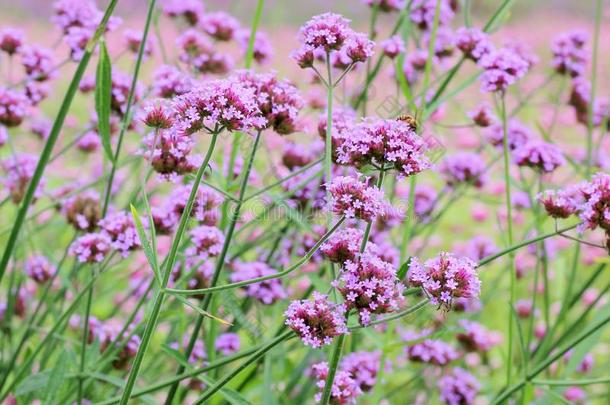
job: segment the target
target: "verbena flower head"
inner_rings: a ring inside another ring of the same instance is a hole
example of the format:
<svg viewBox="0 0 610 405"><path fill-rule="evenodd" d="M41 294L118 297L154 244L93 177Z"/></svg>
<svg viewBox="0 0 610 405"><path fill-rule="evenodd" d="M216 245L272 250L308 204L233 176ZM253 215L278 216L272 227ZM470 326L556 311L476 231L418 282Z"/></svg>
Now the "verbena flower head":
<svg viewBox="0 0 610 405"><path fill-rule="evenodd" d="M363 2L371 7L378 7L379 11L388 12L399 11L403 9L406 5L406 0L363 0Z"/></svg>
<svg viewBox="0 0 610 405"><path fill-rule="evenodd" d="M470 258L473 260L478 261L482 259L498 252L498 249L494 242L489 238L482 235L478 235L469 240L463 248L463 252L465 256Z"/></svg>
<svg viewBox="0 0 610 405"><path fill-rule="evenodd" d="M468 152L459 152L445 158L440 167L440 170L448 185L453 187L459 184L465 184L480 188L484 186L487 180L486 173L486 165L479 154Z"/></svg>
<svg viewBox="0 0 610 405"><path fill-rule="evenodd" d="M37 283L42 284L46 282L53 277L56 272L56 268L46 257L41 255L36 255L38 256L33 256L27 259L24 265L25 271L27 275Z"/></svg>
<svg viewBox="0 0 610 405"><path fill-rule="evenodd" d="M286 298L287 294L282 285L281 279L276 278L247 285L242 287L246 292L247 296L257 299L262 303L268 305L272 304L277 301ZM243 263L237 263L233 264L234 270L230 277L232 283L244 281L264 276L274 275L278 272L263 262L245 262Z"/></svg>
<svg viewBox="0 0 610 405"><path fill-rule="evenodd" d="M109 253L112 247L112 242L109 236L104 233L88 233L76 239L69 248L69 253L73 256L77 257L78 261L82 263L97 263L102 262Z"/></svg>
<svg viewBox="0 0 610 405"><path fill-rule="evenodd" d="M61 212L68 222L78 230L81 230L91 232L96 228L101 217L100 198L98 193L94 190L87 190L67 198L61 205Z"/></svg>
<svg viewBox="0 0 610 405"><path fill-rule="evenodd" d="M221 353L226 356L230 355L238 351L240 347L240 339L238 334L234 333L223 333L218 336L215 342L215 349Z"/></svg>
<svg viewBox="0 0 610 405"><path fill-rule="evenodd" d="M152 167L166 179L173 179L177 176L195 172L199 166L201 161L201 157L191 153L194 146L194 140L184 133L177 131L174 127L166 130L161 130L157 134L151 133L143 140L148 150L145 155L151 162ZM154 143L154 150L150 150L153 148Z"/></svg>
<svg viewBox="0 0 610 405"><path fill-rule="evenodd" d="M380 364L381 352L377 351L371 352L362 351L350 353L344 356L340 363L340 370L347 372L358 385L363 392L368 392L374 387L377 381L377 376L379 372Z"/></svg>
<svg viewBox="0 0 610 405"><path fill-rule="evenodd" d="M198 0L169 0L165 2L163 10L166 15L173 18L181 17L189 24L193 26L197 25L201 20L204 14L204 3Z"/></svg>
<svg viewBox="0 0 610 405"><path fill-rule="evenodd" d="M528 143L533 137L532 131L516 119L510 119L507 124L507 134L508 146L510 150L514 150ZM484 136L491 145L502 149L504 135L503 126L501 123L495 123L484 130Z"/></svg>
<svg viewBox="0 0 610 405"><path fill-rule="evenodd" d="M423 219L428 218L430 214L433 210L438 197L438 194L434 188L423 184L418 184L415 189L414 209L414 213L419 217Z"/></svg>
<svg viewBox="0 0 610 405"><path fill-rule="evenodd" d="M143 37L143 31L130 29L124 31L123 36L126 48L132 53L136 55L138 54L140 49ZM143 56L152 56L154 49L154 43L152 38L148 36L145 44L143 52Z"/></svg>
<svg viewBox="0 0 610 405"><path fill-rule="evenodd" d="M345 306L335 304L329 301L327 296L314 291L312 299L298 301L292 301L285 313L286 321L286 325L295 331L299 336L305 345L315 348L331 344L334 337L349 333L346 325L345 312Z"/></svg>
<svg viewBox="0 0 610 405"><path fill-rule="evenodd" d="M563 166L566 162L560 149L555 145L540 141L530 141L515 149L512 155L513 159L517 165L530 167L544 173L550 173L559 167Z"/></svg>
<svg viewBox="0 0 610 405"><path fill-rule="evenodd" d="M200 21L199 25L203 31L215 39L221 41L231 41L240 27L239 21L229 14L221 11L222 12L212 12L204 14Z"/></svg>
<svg viewBox="0 0 610 405"><path fill-rule="evenodd" d="M427 150L427 144L408 123L398 120L367 119L353 128L349 135L344 140L338 150L338 163L353 165L358 168L370 164L377 166L384 166L390 164L397 171L399 176L408 176L416 174L430 167L430 163L425 154Z"/></svg>
<svg viewBox="0 0 610 405"><path fill-rule="evenodd" d="M481 76L482 90L486 92L505 92L509 86L515 83L527 73L529 66L528 62L513 50L506 48L501 48L491 52L483 57L478 63L484 70Z"/></svg>
<svg viewBox="0 0 610 405"><path fill-rule="evenodd" d="M86 27L88 28L96 26L102 17L101 11L97 9L95 2L88 0L58 0L53 5L55 15L52 18L52 22L61 29L64 33L67 32L69 28L76 27Z"/></svg>
<svg viewBox="0 0 610 405"><path fill-rule="evenodd" d="M67 44L70 49L70 56L73 61L80 61L84 55L85 49L88 43L94 35L94 29L87 27L74 26L69 28L63 38L64 42Z"/></svg>
<svg viewBox="0 0 610 405"><path fill-rule="evenodd" d="M442 340L426 338L431 332L430 330L424 330L420 333L406 332L401 333L401 337L406 343L405 354L410 361L438 366L445 366L458 358L459 354L450 344ZM409 343L415 341L417 343Z"/></svg>
<svg viewBox="0 0 610 405"><path fill-rule="evenodd" d="M330 398L330 403L338 405L355 404L357 399L362 393L362 392L358 384L347 371L338 370L333 381ZM315 377L317 381L316 385L319 391L315 396L316 403L321 401L324 388L329 371L327 362L322 362L312 365L311 370L311 374Z"/></svg>
<svg viewBox="0 0 610 405"><path fill-rule="evenodd" d="M444 58L448 57L452 55L454 51L456 43L455 40L455 32L447 27L439 27L437 30L434 44L433 49L434 55L440 61ZM430 43L432 39L432 32L425 32L422 34L422 38L425 49L429 49Z"/></svg>
<svg viewBox="0 0 610 405"><path fill-rule="evenodd" d="M290 170L297 168L303 167L313 162L319 155L323 149L323 143L318 141L308 145L297 144L293 142L289 142L284 145L282 156L282 163Z"/></svg>
<svg viewBox="0 0 610 405"><path fill-rule="evenodd" d="M207 259L209 257L214 257L220 254L225 238L221 230L216 227L203 225L193 228L190 232L191 241L194 246L186 250L186 255L196 256L203 259Z"/></svg>
<svg viewBox="0 0 610 405"><path fill-rule="evenodd" d="M0 50L10 55L14 55L20 48L24 43L25 39L25 35L23 31L19 29L10 27L7 27L0 30Z"/></svg>
<svg viewBox="0 0 610 405"><path fill-rule="evenodd" d="M136 230L135 224L131 215L124 211L118 211L107 216L98 222L102 232L111 240L112 247L120 252L123 257L126 257L129 253L129 252L142 246Z"/></svg>
<svg viewBox="0 0 610 405"><path fill-rule="evenodd" d="M404 299L403 295L404 285L397 277L395 268L391 265L372 253L364 252L353 261L349 260L344 263L338 280L332 283L339 290L344 298L347 309L355 309L359 315L359 321L361 325L369 325L372 314L384 314L398 310Z"/></svg>
<svg viewBox="0 0 610 405"><path fill-rule="evenodd" d="M322 49L328 52L332 50L339 50L347 39L351 36L353 32L349 26L349 20L337 14L331 13L325 13L320 15L315 16L301 27L299 32L300 40L305 47L310 47L314 49Z"/></svg>
<svg viewBox="0 0 610 405"><path fill-rule="evenodd" d="M18 90L0 87L0 123L8 127L14 127L20 125L28 114L30 103L28 99L24 93Z"/></svg>
<svg viewBox="0 0 610 405"><path fill-rule="evenodd" d="M588 54L584 47L588 39L586 32L579 30L573 30L558 35L553 41L551 45L551 50L553 54L551 65L556 72L563 75L568 75L572 77L580 76L584 73L588 60Z"/></svg>
<svg viewBox="0 0 610 405"><path fill-rule="evenodd" d="M426 31L431 31L433 26L436 12L436 6L437 0L413 0L410 9L410 18L412 22L416 24L419 29ZM440 0L438 22L439 26L444 26L449 24L455 15L455 6L457 3L450 0Z"/></svg>
<svg viewBox="0 0 610 405"><path fill-rule="evenodd" d="M232 131L262 130L267 124L259 108L254 89L233 80L216 80L205 83L200 87L190 92L175 98L173 103L176 119L176 124L179 129L187 134L191 134L203 129L219 130L223 128Z"/></svg>
<svg viewBox="0 0 610 405"><path fill-rule="evenodd" d="M182 281L186 278L186 288L191 290L198 289L209 288L211 279L213 277L214 269L212 262L204 260L195 256L193 257L189 257L182 263L177 264L172 271L169 282L172 286L178 281ZM195 295L192 297L200 299L203 298L203 295Z"/></svg>
<svg viewBox="0 0 610 405"><path fill-rule="evenodd" d="M595 174L590 182L584 182L578 187L579 193L576 202L578 204L577 209L579 218L584 223L580 226L580 230L589 229L593 230L599 227L605 230L608 235L610 232L610 174L600 173Z"/></svg>
<svg viewBox="0 0 610 405"><path fill-rule="evenodd" d="M467 58L472 60L476 63L484 57L490 54L495 49L489 38L489 36L478 28L472 28L460 27L456 33L456 46L463 54Z"/></svg>
<svg viewBox="0 0 610 405"><path fill-rule="evenodd" d="M181 51L179 57L181 61L189 65L200 73L221 74L226 74L231 70L233 63L231 59L228 55L219 53L212 42L200 32L194 29L189 29L179 36L176 41Z"/></svg>
<svg viewBox="0 0 610 405"><path fill-rule="evenodd" d="M223 201L219 194L215 191L209 188L199 187L197 194L192 207L191 216L194 217L203 224L211 226L215 224L218 218L217 208ZM193 184L188 184L174 187L168 198L166 207L177 223L186 207Z"/></svg>
<svg viewBox="0 0 610 405"><path fill-rule="evenodd" d="M501 342L501 335L496 332L490 331L477 322L462 319L459 323L460 327L465 331L457 333L456 338L465 350L471 352L486 352Z"/></svg>
<svg viewBox="0 0 610 405"><path fill-rule="evenodd" d="M271 128L280 135L286 135L292 133L297 129L297 120L299 112L304 107L304 101L296 87L286 80L278 80L275 74L258 74L248 70L244 70L236 73L231 79L253 90L257 105L262 115L266 120L266 125Z"/></svg>
<svg viewBox="0 0 610 405"><path fill-rule="evenodd" d="M331 141L333 153L333 158L336 162L338 156L338 152L344 141L346 140L354 125L356 120L356 112L350 107L337 106L332 112L331 137ZM327 129L327 113L325 113L320 115L317 127L318 133L322 140L325 140Z"/></svg>
<svg viewBox="0 0 610 405"><path fill-rule="evenodd" d="M188 93L194 85L194 81L189 75L170 65L162 65L153 72L153 95L157 97L166 98L171 98L177 95Z"/></svg>
<svg viewBox="0 0 610 405"><path fill-rule="evenodd" d="M151 211L152 221L155 227L155 230L158 235L168 235L172 233L175 225L176 225L176 216L172 214L168 207L162 206L157 206L155 207L151 207Z"/></svg>
<svg viewBox="0 0 610 405"><path fill-rule="evenodd" d="M406 48L404 42L400 36L401 35L395 35L383 41L380 44L383 50L384 55L392 59L396 58L400 53L404 53Z"/></svg>
<svg viewBox="0 0 610 405"><path fill-rule="evenodd" d="M120 116L124 115L126 111L129 92L131 87L132 77L129 75L114 69L112 73L111 90L111 109ZM135 89L132 102L137 103L140 99L142 95L142 85L138 82Z"/></svg>
<svg viewBox="0 0 610 405"><path fill-rule="evenodd" d="M331 183L326 185L331 197L329 207L331 211L338 215L350 218L357 218L367 222L372 220L384 210L384 195L383 191L374 186L368 186L366 182L362 182L353 177L340 176L334 178Z"/></svg>
<svg viewBox="0 0 610 405"><path fill-rule="evenodd" d="M253 51L253 58L258 64L263 64L269 61L273 55L273 48L267 34L258 29L254 37ZM236 39L243 54L246 55L248 51L250 38L251 33L249 29L242 29L237 32Z"/></svg>
<svg viewBox="0 0 610 405"><path fill-rule="evenodd" d="M409 283L413 286L422 287L428 296L433 304L441 306L448 310L451 308L452 301L457 298L479 298L481 281L480 282L476 268L476 263L468 258L455 257L451 253L441 252L438 257L425 261L422 265L417 258L412 258L409 265L408 276Z"/></svg>
<svg viewBox="0 0 610 405"><path fill-rule="evenodd" d="M11 200L18 205L22 200L33 176L38 162L38 156L29 154L22 153L9 157L0 164L5 174L1 180L11 196ZM44 188L45 182L42 178L34 194L34 200L40 197Z"/></svg>
<svg viewBox="0 0 610 405"><path fill-rule="evenodd" d="M346 228L337 231L330 236L327 241L323 243L320 247L321 252L332 262L341 264L349 260L355 260L361 245L363 234L362 230L355 228Z"/></svg>
<svg viewBox="0 0 610 405"><path fill-rule="evenodd" d="M537 198L543 205L548 215L554 218L559 218L564 219L569 217L575 213L578 208L572 194L563 190L548 190L543 193L539 194Z"/></svg>
<svg viewBox="0 0 610 405"><path fill-rule="evenodd" d="M480 389L480 384L477 379L462 368L457 367L452 369L450 373L445 375L439 380L438 385L440 391L440 398L442 402L448 405L471 405L475 403L475 399Z"/></svg>
<svg viewBox="0 0 610 405"><path fill-rule="evenodd" d="M480 104L473 110L468 113L468 115L473 121L477 126L485 128L490 126L498 121L492 112L491 107L487 104Z"/></svg>
<svg viewBox="0 0 610 405"><path fill-rule="evenodd" d="M350 59L352 63L364 62L372 56L374 52L373 49L374 45L373 41L369 40L367 35L362 33L354 33L346 40L345 45L345 53Z"/></svg>

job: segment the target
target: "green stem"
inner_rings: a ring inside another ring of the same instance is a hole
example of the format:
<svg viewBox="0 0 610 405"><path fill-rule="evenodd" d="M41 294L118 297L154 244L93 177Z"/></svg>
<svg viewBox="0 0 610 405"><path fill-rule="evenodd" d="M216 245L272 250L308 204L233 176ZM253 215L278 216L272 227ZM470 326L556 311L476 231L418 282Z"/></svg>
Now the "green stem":
<svg viewBox="0 0 610 405"><path fill-rule="evenodd" d="M99 39L105 30L106 25L115 7L118 0L111 0L99 25L94 35L89 42L80 61L58 112L31 180L24 196L0 262L0 281L2 280L16 244L20 230L23 225L27 212L51 155L54 146L56 142L83 75L91 58L92 53Z"/></svg>
<svg viewBox="0 0 610 405"><path fill-rule="evenodd" d="M505 192L507 216L507 231L508 245L513 246L513 228L512 209L511 190L510 163L508 139L507 120L506 112L505 95L502 93L500 102L503 133L503 151ZM506 377L507 385L511 385L512 371L513 332L513 318L512 309L514 305L516 293L516 277L514 265L514 251L509 251L510 291L508 318L508 340L507 373Z"/></svg>
<svg viewBox="0 0 610 405"><path fill-rule="evenodd" d="M343 334L338 337L335 343L330 361L328 373L325 383L321 401L320 402L321 405L328 405L331 397L332 387L338 366L344 344L345 339L345 335Z"/></svg>
<svg viewBox="0 0 610 405"><path fill-rule="evenodd" d="M412 224L415 221L414 216L414 203L415 199L416 177L411 175L410 181L408 201L408 206L407 217L405 221L403 235L401 243L400 252L400 258L399 263L403 263L405 259L413 228Z"/></svg>
<svg viewBox="0 0 610 405"><path fill-rule="evenodd" d="M211 158L218 136L218 132L212 133L212 139L206 155L198 171L194 182L185 208L181 216L180 222L168 254L167 263L164 270L162 284L156 292L151 313L143 334L141 343L136 354L120 403L126 405L129 401L145 354L159 319L160 311L166 295L164 289L166 287L174 265L180 241L185 231L194 203L201 180Z"/></svg>
<svg viewBox="0 0 610 405"><path fill-rule="evenodd" d="M122 120L116 150L114 155L114 159L111 163L111 169L108 183L106 187L103 207L102 212L102 218L106 215L110 200L114 178L116 173L117 164L121 150L125 132L131 120L131 109L136 88L141 65L145 49L147 45L147 40L155 6L156 0L150 0L146 20L138 53L134 69L132 80L127 99L126 108Z"/></svg>
<svg viewBox="0 0 610 405"><path fill-rule="evenodd" d="M593 105L595 101L597 82L597 64L598 58L599 38L601 23L603 12L603 0L596 0L595 23L593 43L591 63L591 75L590 104L588 111L587 140L586 170L587 178L590 178L591 174L592 162L593 129Z"/></svg>
<svg viewBox="0 0 610 405"><path fill-rule="evenodd" d="M81 344L80 362L80 366L79 370L81 375L84 372L86 360L86 351L89 333L89 321L91 309L92 300L93 292L93 287L88 290L86 305L85 310L85 315L83 318L83 334ZM82 405L83 393L83 379L79 377L78 384L78 405ZM91 280L94 280L95 276L93 269L91 271Z"/></svg>
<svg viewBox="0 0 610 405"><path fill-rule="evenodd" d="M332 114L333 106L333 97L332 72L330 60L330 52L326 52L327 81L328 84L327 89L327 114L326 131L325 144L324 165L325 183L330 184L332 177L332 128L333 118ZM326 186L326 195L327 201L330 201L330 195L329 188ZM331 216L329 213L328 221L330 224Z"/></svg>

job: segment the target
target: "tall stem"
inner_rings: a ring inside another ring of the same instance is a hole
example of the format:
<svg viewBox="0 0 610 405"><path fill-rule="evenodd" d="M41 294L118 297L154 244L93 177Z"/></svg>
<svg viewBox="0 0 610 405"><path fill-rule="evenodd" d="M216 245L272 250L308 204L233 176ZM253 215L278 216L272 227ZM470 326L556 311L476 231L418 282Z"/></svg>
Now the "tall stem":
<svg viewBox="0 0 610 405"><path fill-rule="evenodd" d="M330 61L330 52L326 52L327 81L327 117L326 130L325 145L324 166L325 182L330 185L332 173L332 131L333 91L334 89L332 81L332 71ZM330 195L329 188L326 186L326 195L327 201L330 201ZM329 225L332 217L329 213L328 218Z"/></svg>
<svg viewBox="0 0 610 405"><path fill-rule="evenodd" d="M197 173L185 208L181 216L180 222L169 253L163 275L162 283L159 289L156 291L152 309L142 337L142 340L137 352L124 390L121 399L120 404L125 405L129 402L143 359L157 324L161 308L166 295L165 290L174 265L181 238L185 231L203 175L211 158L218 136L218 132L213 133L211 142L204 160Z"/></svg>
<svg viewBox="0 0 610 405"><path fill-rule="evenodd" d="M596 0L595 23L592 54L591 63L592 63L591 70L591 79L590 102L588 110L587 141L586 170L587 178L591 177L592 159L593 131L593 107L596 95L597 79L597 70L598 50L600 29L603 12L603 0Z"/></svg>
<svg viewBox="0 0 610 405"><path fill-rule="evenodd" d="M93 287L91 287L88 292L87 300L85 310L85 315L83 318L83 335L81 345L80 364L80 368L79 370L81 374L84 372L86 360L86 349L88 341L89 331L89 321L91 309L92 300L93 292ZM82 405L83 393L83 385L84 379L80 376L78 383L78 405ZM91 269L91 280L94 281L94 271L95 270Z"/></svg>
<svg viewBox="0 0 610 405"><path fill-rule="evenodd" d="M505 96L503 93L501 96L501 115L503 131L503 147L504 175L506 202L507 220L507 231L508 245L513 246L513 232L511 192L510 164L508 138ZM508 342L507 373L506 377L507 385L511 385L512 363L513 339L513 318L512 309L514 305L516 293L516 276L514 266L514 253L512 250L509 254L510 288L510 292L508 316Z"/></svg>

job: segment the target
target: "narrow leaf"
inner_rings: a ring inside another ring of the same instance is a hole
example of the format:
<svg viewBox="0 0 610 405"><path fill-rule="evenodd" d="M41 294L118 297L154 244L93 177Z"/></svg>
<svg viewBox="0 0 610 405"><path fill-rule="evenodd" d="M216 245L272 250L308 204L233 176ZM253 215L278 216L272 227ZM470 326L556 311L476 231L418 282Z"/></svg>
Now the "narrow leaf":
<svg viewBox="0 0 610 405"><path fill-rule="evenodd" d="M99 57L96 74L95 99L95 105L98 121L98 131L105 154L110 161L114 163L114 157L110 140L110 118L111 96L111 74L111 63L104 40L101 40L99 48Z"/></svg>
<svg viewBox="0 0 610 405"><path fill-rule="evenodd" d="M211 318L223 324L228 325L232 325L231 323L227 321L217 317L208 312L204 310L198 306L192 303L188 300L176 294L171 294L171 292L167 292L172 295L179 301L195 310L200 314Z"/></svg>
<svg viewBox="0 0 610 405"><path fill-rule="evenodd" d="M131 211L133 216L139 238L144 251L146 257L160 285L161 283L161 278L159 273L158 264L156 258L156 253L152 249L143 226L142 222L136 209L131 203L130 205Z"/></svg>

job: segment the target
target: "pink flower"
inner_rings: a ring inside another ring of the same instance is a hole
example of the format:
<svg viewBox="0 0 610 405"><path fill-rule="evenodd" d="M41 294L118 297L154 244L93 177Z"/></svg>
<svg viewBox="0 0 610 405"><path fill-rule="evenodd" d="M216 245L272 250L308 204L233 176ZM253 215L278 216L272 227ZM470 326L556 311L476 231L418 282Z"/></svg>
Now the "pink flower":
<svg viewBox="0 0 610 405"><path fill-rule="evenodd" d="M211 12L203 15L199 23L199 25L203 31L215 39L221 41L231 41L240 27L238 20L229 14L224 12Z"/></svg>
<svg viewBox="0 0 610 405"><path fill-rule="evenodd" d="M536 169L541 172L550 173L559 167L565 165L566 161L561 151L556 145L538 141L530 141L525 144L517 148L513 152L513 159L517 165L530 167Z"/></svg>
<svg viewBox="0 0 610 405"><path fill-rule="evenodd" d="M479 65L485 70L481 76L482 90L486 92L504 92L507 88L525 75L529 68L529 63L513 50L506 48L501 48L491 52L479 60Z"/></svg>
<svg viewBox="0 0 610 405"><path fill-rule="evenodd" d="M136 55L138 54L142 42L143 36L143 32L139 30L128 29L130 30L125 30L123 34L125 43L128 50L132 53ZM144 48L143 53L144 56L151 56L154 50L153 39L148 35Z"/></svg>
<svg viewBox="0 0 610 405"><path fill-rule="evenodd" d="M18 51L23 44L25 39L25 36L23 30L18 29L10 27L6 27L0 31L0 50L4 51L9 55L13 55L18 52Z"/></svg>
<svg viewBox="0 0 610 405"><path fill-rule="evenodd" d="M56 267L44 256L39 255L31 257L26 261L24 266L26 274L37 283L42 284L51 279L56 272Z"/></svg>
<svg viewBox="0 0 610 405"><path fill-rule="evenodd" d="M30 103L25 94L17 90L0 87L0 123L8 127L12 127L19 126L23 121L28 113Z"/></svg>
<svg viewBox="0 0 610 405"><path fill-rule="evenodd" d="M441 392L440 397L441 401L448 405L470 405L474 404L477 395L480 389L480 384L477 379L463 369L458 367L456 367L448 374L439 379L438 386Z"/></svg>
<svg viewBox="0 0 610 405"><path fill-rule="evenodd" d="M136 230L135 224L131 215L124 211L119 211L109 215L99 221L99 226L101 229L101 233L107 236L111 242L112 247L120 252L123 257L126 257L129 253L129 252L142 246Z"/></svg>
<svg viewBox="0 0 610 405"><path fill-rule="evenodd" d="M315 348L319 348L323 345L331 344L334 337L349 333L346 325L345 312L345 307L331 303L326 296L314 291L312 300L292 301L285 313L286 320L285 324L297 333L305 345Z"/></svg>
<svg viewBox="0 0 610 405"><path fill-rule="evenodd" d="M440 172L446 180L448 185L453 187L459 184L471 185L477 188L483 187L486 182L486 165L479 154L467 152L460 152L446 157L440 167Z"/></svg>
<svg viewBox="0 0 610 405"><path fill-rule="evenodd" d="M457 334L456 338L466 351L470 351L487 352L494 346L498 345L501 341L501 336L499 333L490 331L478 323L464 319L459 322L460 326L464 331Z"/></svg>
<svg viewBox="0 0 610 405"><path fill-rule="evenodd" d="M392 59L393 59L401 53L405 53L405 45L403 39L399 35L395 35L380 43L383 50L384 55Z"/></svg>
<svg viewBox="0 0 610 405"><path fill-rule="evenodd" d="M551 65L559 74L568 75L572 77L581 76L584 72L588 59L588 54L584 48L587 40L587 36L586 32L578 30L573 30L558 35L553 41L551 45L551 50L553 54Z"/></svg>
<svg viewBox="0 0 610 405"><path fill-rule="evenodd" d="M456 33L456 44L465 57L472 60L476 63L495 49L487 34L476 28L472 28L460 27Z"/></svg>
<svg viewBox="0 0 610 405"><path fill-rule="evenodd" d="M1 180L8 191L14 204L19 204L22 200L33 176L39 160L37 155L24 154L22 153L6 159L0 165L6 174ZM42 194L45 183L42 179L34 193L34 199L39 198Z"/></svg>
<svg viewBox="0 0 610 405"><path fill-rule="evenodd" d="M354 404L356 403L356 399L362 394L362 392L357 382L352 378L348 372L339 369L336 373L332 384L330 402L337 405ZM311 370L312 375L316 378L319 391L315 396L315 401L320 402L328 374L328 363L323 362L312 365Z"/></svg>
<svg viewBox="0 0 610 405"><path fill-rule="evenodd" d="M426 31L431 31L434 22L436 11L436 6L437 0L414 0L411 2L410 13L410 20L417 25L419 29ZM439 26L444 26L449 24L455 15L454 5L458 3L451 0L440 0L440 4L438 22Z"/></svg>
<svg viewBox="0 0 610 405"><path fill-rule="evenodd" d="M173 18L181 17L186 20L186 22L192 26L197 25L201 20L204 14L204 3L198 0L169 0L165 2L163 10L166 15Z"/></svg>
<svg viewBox="0 0 610 405"><path fill-rule="evenodd" d="M384 192L376 187L367 186L366 182L360 182L357 178L340 176L333 179L332 183L326 185L331 195L330 208L335 214L349 218L357 218L367 222L372 220L384 210Z"/></svg>
<svg viewBox="0 0 610 405"><path fill-rule="evenodd" d="M69 253L73 256L76 256L79 262L84 263L98 263L103 261L110 251L112 242L109 236L104 233L89 233L80 237L73 242L69 249Z"/></svg>
<svg viewBox="0 0 610 405"><path fill-rule="evenodd" d="M93 190L86 190L82 192L66 199L61 205L61 212L69 223L77 229L91 232L96 228L101 216L101 212L99 194Z"/></svg>
<svg viewBox="0 0 610 405"><path fill-rule="evenodd" d="M346 228L337 231L330 236L326 242L321 245L320 250L331 262L338 263L343 263L349 260L351 261L355 260L360 248L364 231L354 228Z"/></svg>
<svg viewBox="0 0 610 405"><path fill-rule="evenodd" d="M420 333L404 332L401 335L402 340L406 341L407 346L405 350L406 355L409 360L414 362L440 366L444 366L459 358L458 352L449 344L441 340L426 338L431 332L430 330L424 330Z"/></svg>
<svg viewBox="0 0 610 405"><path fill-rule="evenodd" d="M339 50L348 37L352 36L352 31L349 27L349 20L337 14L329 13L319 15L315 16L301 27L299 32L300 40L303 45L316 49L321 48L328 52L332 50Z"/></svg>
<svg viewBox="0 0 610 405"><path fill-rule="evenodd" d="M364 62L372 56L374 52L373 51L374 44L373 41L369 40L367 35L362 33L355 33L346 40L345 49L346 55L350 58L352 63Z"/></svg>
<svg viewBox="0 0 610 405"><path fill-rule="evenodd" d="M194 246L186 250L186 255L195 256L202 259L206 259L210 257L214 257L220 254L225 238L221 230L212 226L202 225L191 229L190 234L191 240Z"/></svg>
<svg viewBox="0 0 610 405"><path fill-rule="evenodd" d="M223 333L216 338L215 345L215 349L221 353L226 356L230 355L238 351L240 347L240 339L238 334L234 333Z"/></svg>
<svg viewBox="0 0 610 405"><path fill-rule="evenodd" d="M170 65L162 65L156 69L153 74L153 94L158 97L169 98L189 92L194 84L192 78L175 67Z"/></svg>
<svg viewBox="0 0 610 405"><path fill-rule="evenodd" d="M406 5L406 0L363 0L363 2L371 7L378 7L379 11L386 12L399 11L403 9Z"/></svg>
<svg viewBox="0 0 610 405"><path fill-rule="evenodd" d="M282 285L282 280L277 278L267 280L247 285L242 287L246 292L247 296L255 298L264 304L269 305L279 300L287 298L287 294ZM234 273L229 277L233 283L254 279L259 277L272 275L278 272L263 262L247 262L245 263L233 263Z"/></svg>

